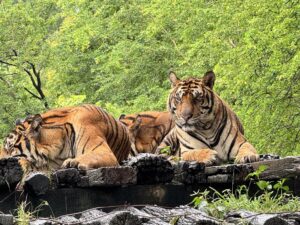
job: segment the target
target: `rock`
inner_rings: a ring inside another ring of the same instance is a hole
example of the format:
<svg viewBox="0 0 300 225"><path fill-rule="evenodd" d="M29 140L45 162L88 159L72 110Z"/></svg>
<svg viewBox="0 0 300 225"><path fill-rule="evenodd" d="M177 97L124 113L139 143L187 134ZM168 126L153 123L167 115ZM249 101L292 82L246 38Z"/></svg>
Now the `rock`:
<svg viewBox="0 0 300 225"><path fill-rule="evenodd" d="M229 212L225 217L226 222L231 223L238 223L242 221L246 218L250 218L254 216L255 214L251 212L243 210L241 210L237 211Z"/></svg>
<svg viewBox="0 0 300 225"><path fill-rule="evenodd" d="M231 180L231 175L227 174L218 174L216 175L208 176L207 178L207 182L210 183L229 183Z"/></svg>
<svg viewBox="0 0 300 225"><path fill-rule="evenodd" d="M80 218L79 220L82 224L89 225L96 225L101 224L102 217L106 215L106 213L96 209L91 209L93 210L89 210L82 213Z"/></svg>
<svg viewBox="0 0 300 225"><path fill-rule="evenodd" d="M291 225L291 223L280 215L281 214L263 214L246 211L241 210L241 211L229 212L225 219L226 221L231 223L238 224L244 223L252 225Z"/></svg>
<svg viewBox="0 0 300 225"><path fill-rule="evenodd" d="M250 224L253 225L290 225L287 221L278 215L274 214L261 214L256 216L255 216L250 220Z"/></svg>
<svg viewBox="0 0 300 225"><path fill-rule="evenodd" d="M32 221L28 224L33 225L52 225L52 222L45 219L37 219Z"/></svg>
<svg viewBox="0 0 300 225"><path fill-rule="evenodd" d="M127 211L118 211L116 212L112 212L101 218L101 225L141 225L143 224L141 220L137 217L139 216L134 215L131 213Z"/></svg>
<svg viewBox="0 0 300 225"><path fill-rule="evenodd" d="M148 184L167 183L172 181L174 174L174 170L171 164L167 159L162 156L157 155L153 154L144 153L132 158L124 164L130 166L137 170L137 183L140 184Z"/></svg>
<svg viewBox="0 0 300 225"><path fill-rule="evenodd" d="M136 180L137 178L136 174L136 170L130 167L126 166L122 167L105 167L93 170L88 170L86 173L87 178L88 176L89 186L115 186L132 184L136 184Z"/></svg>
<svg viewBox="0 0 300 225"><path fill-rule="evenodd" d="M78 181L76 185L78 186L76 187L89 187L89 177L87 176L80 176L80 180Z"/></svg>
<svg viewBox="0 0 300 225"><path fill-rule="evenodd" d="M219 221L207 215L206 213L196 209L186 206L177 207L173 209L169 210L160 207L154 206L147 206L142 210L146 213L162 220L166 223L171 223L179 225L201 224L202 225L217 225L221 224Z"/></svg>
<svg viewBox="0 0 300 225"><path fill-rule="evenodd" d="M159 218L155 216L153 216L141 210L137 209L133 207L127 207L123 209L121 209L121 210L126 211L127 211L138 217L141 221L143 225L168 225L170 224L165 222ZM116 210L120 210L120 209L118 209Z"/></svg>
<svg viewBox="0 0 300 225"><path fill-rule="evenodd" d="M82 224L79 220L72 216L69 216L68 215L60 217L57 219L58 223L53 223L56 224L61 224L65 225L70 224L75 225L79 224L77 225Z"/></svg>
<svg viewBox="0 0 300 225"><path fill-rule="evenodd" d="M15 185L19 182L20 182L23 176L23 171L19 163L17 158L10 157L12 158L1 159L0 162L0 187L5 186L10 188L10 187Z"/></svg>
<svg viewBox="0 0 300 225"><path fill-rule="evenodd" d="M15 224L13 222L13 215L9 214L4 214L0 213L0 224L3 225L11 225Z"/></svg>
<svg viewBox="0 0 300 225"><path fill-rule="evenodd" d="M206 181L206 176L204 173L205 168L205 164L197 162L180 161L178 162L173 164L174 169L174 176L173 183L193 184L196 183L205 183Z"/></svg>
<svg viewBox="0 0 300 225"><path fill-rule="evenodd" d="M70 168L66 169L61 169L54 172L51 176L51 178L52 182L56 184L56 186L61 187L66 187L64 186L70 187L68 186L73 187L77 185L77 184L80 180L80 175L78 170L74 168Z"/></svg>
<svg viewBox="0 0 300 225"><path fill-rule="evenodd" d="M259 161L263 161L272 160L280 159L281 157L279 155L271 154L260 154L259 157Z"/></svg>
<svg viewBox="0 0 300 225"><path fill-rule="evenodd" d="M45 173L41 172L32 172L26 177L24 185L24 190L29 193L37 196L46 194L50 187L50 181L48 177Z"/></svg>
<svg viewBox="0 0 300 225"><path fill-rule="evenodd" d="M120 207L122 208L118 208L115 210L113 211L125 211L129 212L134 215L135 215L143 222L148 222L152 216L136 208L132 207L122 207L124 208Z"/></svg>
<svg viewBox="0 0 300 225"><path fill-rule="evenodd" d="M279 215L286 220L288 222L289 222L290 225L299 225L300 223L300 212L292 212L294 213L290 212L292 213L283 213Z"/></svg>
<svg viewBox="0 0 300 225"><path fill-rule="evenodd" d="M204 212L200 210L198 210L188 206L180 206L170 210L171 214L175 216L172 217L178 218L177 220L177 224L180 225L198 224L205 225L217 225L221 224L217 219L213 219L215 218L209 216Z"/></svg>

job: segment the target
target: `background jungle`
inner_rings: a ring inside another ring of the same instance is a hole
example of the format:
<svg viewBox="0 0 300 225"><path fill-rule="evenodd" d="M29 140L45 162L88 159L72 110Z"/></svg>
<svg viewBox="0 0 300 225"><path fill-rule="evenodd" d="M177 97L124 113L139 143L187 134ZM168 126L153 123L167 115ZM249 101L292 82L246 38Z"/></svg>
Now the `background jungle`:
<svg viewBox="0 0 300 225"><path fill-rule="evenodd" d="M86 103L93 103L101 106L117 117L122 113L129 113L147 110L165 110L166 100L170 87L167 72L172 67L181 78L192 76L200 77L207 71L213 69L217 76L215 90L237 113L244 125L246 136L260 152L271 152L283 155L300 154L300 56L299 52L300 24L300 3L295 0L179 0L53 0L31 1L5 0L0 3L0 141L4 138L13 125L16 118L24 118L26 114L42 112L49 108Z"/></svg>

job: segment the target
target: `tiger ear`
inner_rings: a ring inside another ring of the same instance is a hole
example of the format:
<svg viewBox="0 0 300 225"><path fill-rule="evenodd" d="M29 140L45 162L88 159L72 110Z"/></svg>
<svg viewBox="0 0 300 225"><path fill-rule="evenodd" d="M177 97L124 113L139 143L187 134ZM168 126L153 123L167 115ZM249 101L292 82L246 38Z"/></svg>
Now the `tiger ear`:
<svg viewBox="0 0 300 225"><path fill-rule="evenodd" d="M40 127L42 123L42 118L40 114L36 114L35 117L34 115L31 122L30 131L35 133L38 132Z"/></svg>
<svg viewBox="0 0 300 225"><path fill-rule="evenodd" d="M213 89L214 84L215 80L215 75L213 71L208 71L208 73L207 71L203 77L203 81L204 85L210 88L211 89Z"/></svg>
<svg viewBox="0 0 300 225"><path fill-rule="evenodd" d="M180 80L181 79L178 79L175 73L176 72L170 71L169 74L169 78L173 89L175 87Z"/></svg>
<svg viewBox="0 0 300 225"><path fill-rule="evenodd" d="M23 119L18 118L15 122L15 126L21 125L24 121Z"/></svg>
<svg viewBox="0 0 300 225"><path fill-rule="evenodd" d="M121 114L119 117L119 120L123 119L127 116L125 114Z"/></svg>
<svg viewBox="0 0 300 225"><path fill-rule="evenodd" d="M140 115L136 115L138 116L134 119L133 123L130 128L131 131L134 132L138 130L141 124L142 120L141 116Z"/></svg>

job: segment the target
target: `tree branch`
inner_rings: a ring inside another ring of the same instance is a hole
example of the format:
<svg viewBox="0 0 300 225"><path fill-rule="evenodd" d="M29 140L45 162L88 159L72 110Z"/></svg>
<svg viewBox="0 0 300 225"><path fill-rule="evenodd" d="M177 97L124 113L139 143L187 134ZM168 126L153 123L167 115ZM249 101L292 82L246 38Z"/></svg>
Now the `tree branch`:
<svg viewBox="0 0 300 225"><path fill-rule="evenodd" d="M38 100L42 100L42 98L38 96L25 87L23 88L35 98L40 99Z"/></svg>
<svg viewBox="0 0 300 225"><path fill-rule="evenodd" d="M5 62L7 61L0 60L0 63L10 66L15 66L16 68L16 65L11 63Z"/></svg>

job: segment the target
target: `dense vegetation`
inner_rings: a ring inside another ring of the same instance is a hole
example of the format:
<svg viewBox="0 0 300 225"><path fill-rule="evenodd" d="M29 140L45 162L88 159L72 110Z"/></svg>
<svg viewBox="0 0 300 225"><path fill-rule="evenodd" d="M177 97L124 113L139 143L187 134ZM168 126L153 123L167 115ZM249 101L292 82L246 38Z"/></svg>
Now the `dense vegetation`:
<svg viewBox="0 0 300 225"><path fill-rule="evenodd" d="M167 71L172 67L180 77L200 76L208 70L213 69L217 75L215 91L234 108L244 124L247 137L260 152L272 152L284 155L300 153L300 92L299 15L300 5L298 0L235 0L196 0L182 1L160 0L149 1L129 0L73 0L13 1L5 0L0 2L0 100L0 140L4 137L13 125L16 118L24 117L29 113L37 113L49 108L86 103L95 103L105 108L117 117L120 113L128 113L146 110L164 110L170 85L167 76Z"/></svg>

